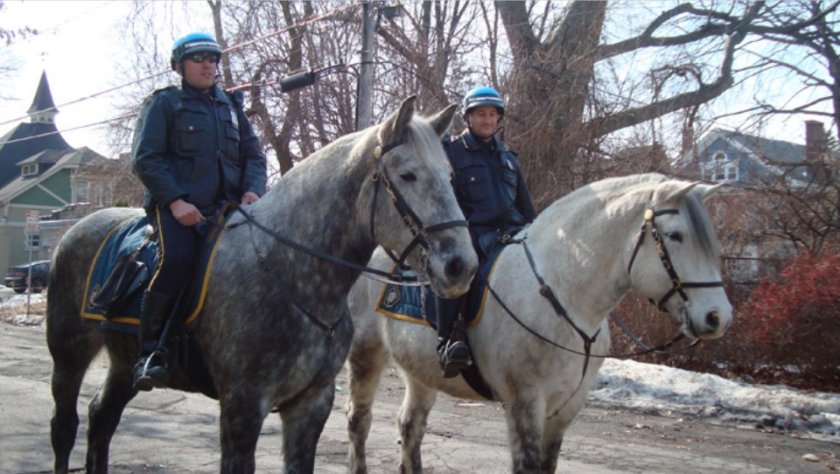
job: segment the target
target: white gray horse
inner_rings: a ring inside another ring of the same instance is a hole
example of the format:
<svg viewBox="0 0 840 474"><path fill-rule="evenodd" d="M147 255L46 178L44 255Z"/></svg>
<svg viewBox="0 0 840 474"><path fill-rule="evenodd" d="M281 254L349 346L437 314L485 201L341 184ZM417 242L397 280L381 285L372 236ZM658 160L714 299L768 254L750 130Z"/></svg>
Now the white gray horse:
<svg viewBox="0 0 840 474"><path fill-rule="evenodd" d="M476 365L495 398L502 402L505 412L514 473L555 472L564 433L583 405L603 358L586 356L585 341L593 339L590 354L597 356L609 353L608 314L631 288L657 302L679 325L683 334L692 338L710 339L722 336L732 320L732 309L722 285L715 237L702 201L714 188L701 184L670 180L661 175L651 174L603 180L583 187L552 204L502 252L488 282L494 294L486 293L479 322L467 330ZM350 441L349 472L366 473L365 444L371 424L371 407L380 376L390 357L402 373L408 389L398 418L402 457L399 471L416 473L422 470L420 447L429 414L439 390L464 399L484 399L461 377L443 379L436 352L436 332L428 326L389 318L373 311L383 285L362 277L352 288L348 301L356 331L348 360L350 397L347 412ZM388 269L389 263L378 250L369 265Z"/></svg>
<svg viewBox="0 0 840 474"><path fill-rule="evenodd" d="M272 409L278 410L283 424L283 450L286 472L313 472L317 441L333 405L335 376L344 362L352 337L353 325L346 313L346 294L361 272L290 247L277 239L282 237L363 268L378 244L399 252L411 246L405 261L428 277L436 293L453 296L465 292L478 262L449 182L451 170L439 141L454 115L452 106L428 120L414 117L414 98L410 98L384 123L339 139L303 161L280 180L261 200L246 209L252 218L235 215L217 247L200 327L193 337L207 367L220 405L221 472L242 473L255 471L255 450L263 421ZM136 336L98 329L98 322L80 318L87 269L106 233L124 219L142 212L138 210L108 209L82 219L63 236L54 256L47 310L47 340L53 359L52 391L55 403L51 433L56 472L66 473L78 426L77 403L81 382L91 361L104 345L110 355L110 368L103 386L90 405L86 472L107 472L109 443L127 403L138 393L132 387L132 367L138 352ZM171 388L190 391L199 390L182 367L174 367Z"/></svg>

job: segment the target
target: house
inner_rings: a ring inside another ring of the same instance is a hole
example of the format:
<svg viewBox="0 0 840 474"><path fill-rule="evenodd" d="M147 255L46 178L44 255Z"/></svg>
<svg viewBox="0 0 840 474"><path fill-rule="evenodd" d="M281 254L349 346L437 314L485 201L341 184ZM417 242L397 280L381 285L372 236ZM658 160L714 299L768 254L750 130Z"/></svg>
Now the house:
<svg viewBox="0 0 840 474"><path fill-rule="evenodd" d="M50 224L39 222L40 218L55 210L87 198L88 181L77 179L79 169L86 164L106 159L105 157L86 147L75 149L66 142L56 127L54 118L58 112L53 101L46 75L42 73L34 99L28 111L29 121L19 124L0 138L0 269L28 261L49 258L49 249L42 241L41 231Z"/></svg>
<svg viewBox="0 0 840 474"><path fill-rule="evenodd" d="M825 150L826 138L822 123L817 121L806 121L806 145L755 136L736 131L713 129L683 155L679 161L681 174L709 182L720 182L739 185L752 185L770 182L786 173L794 180L807 179L808 168L804 165L817 159Z"/></svg>
<svg viewBox="0 0 840 474"><path fill-rule="evenodd" d="M812 192L824 164L823 158L828 157L827 140L822 122L806 121L806 144L798 144L780 140L768 139L739 132L716 129L709 132L682 156L676 167L677 173L686 178L728 184L707 206L718 225L720 241L727 273L735 280L745 283L754 283L758 277L776 271L783 260L796 253L797 249L789 237L798 217L796 209L785 204L783 200L798 193ZM783 190L774 194L769 189Z"/></svg>

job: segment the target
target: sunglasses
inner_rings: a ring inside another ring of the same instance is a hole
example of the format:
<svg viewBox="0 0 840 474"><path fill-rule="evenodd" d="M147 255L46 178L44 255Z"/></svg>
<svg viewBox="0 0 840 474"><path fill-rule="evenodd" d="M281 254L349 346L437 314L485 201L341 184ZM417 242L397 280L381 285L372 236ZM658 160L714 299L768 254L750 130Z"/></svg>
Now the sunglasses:
<svg viewBox="0 0 840 474"><path fill-rule="evenodd" d="M187 56L187 58L196 63L201 63L206 61L212 64L217 64L220 58L217 54L209 53L195 53Z"/></svg>

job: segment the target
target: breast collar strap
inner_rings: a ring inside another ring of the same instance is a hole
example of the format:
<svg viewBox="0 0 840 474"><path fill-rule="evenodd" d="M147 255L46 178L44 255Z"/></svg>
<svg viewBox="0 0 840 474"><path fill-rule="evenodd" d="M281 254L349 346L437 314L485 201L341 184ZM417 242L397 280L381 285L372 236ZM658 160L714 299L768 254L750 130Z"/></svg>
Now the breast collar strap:
<svg viewBox="0 0 840 474"><path fill-rule="evenodd" d="M527 243L523 238L522 243L524 251L530 266L540 286L539 293L548 300L555 312L568 322L569 324L581 338L584 344L585 361L583 366L582 377L586 373L591 355L591 346L596 340L600 332L599 328L594 335L590 336L573 321L565 309L556 297L551 287L547 285L538 271L533 257L527 245Z"/></svg>

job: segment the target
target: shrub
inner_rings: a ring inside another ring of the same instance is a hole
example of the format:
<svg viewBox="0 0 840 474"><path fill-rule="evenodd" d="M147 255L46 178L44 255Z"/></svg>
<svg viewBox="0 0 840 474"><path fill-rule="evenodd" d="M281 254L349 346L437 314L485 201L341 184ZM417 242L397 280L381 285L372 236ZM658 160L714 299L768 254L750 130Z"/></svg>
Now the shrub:
<svg viewBox="0 0 840 474"><path fill-rule="evenodd" d="M818 374L836 376L840 362L840 346L837 341L840 330L838 323L840 316L840 253L825 250L821 255L804 254L789 260L777 277L763 279L749 299L746 312L751 321L751 337L762 363L778 366L793 365Z"/></svg>

